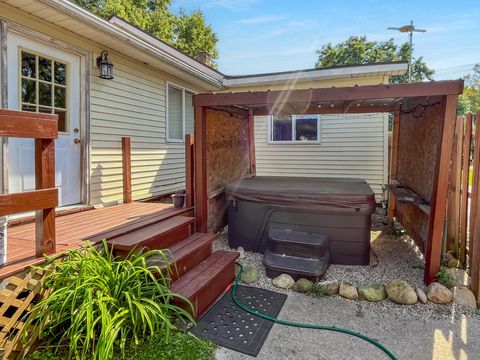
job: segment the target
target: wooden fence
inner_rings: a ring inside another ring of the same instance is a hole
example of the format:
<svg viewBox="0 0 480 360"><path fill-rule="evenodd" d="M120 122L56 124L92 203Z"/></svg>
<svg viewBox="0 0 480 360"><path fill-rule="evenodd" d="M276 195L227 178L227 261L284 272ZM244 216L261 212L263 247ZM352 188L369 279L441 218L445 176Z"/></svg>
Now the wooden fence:
<svg viewBox="0 0 480 360"><path fill-rule="evenodd" d="M479 189L480 183L480 112L475 116L470 113L465 116L456 118L455 131L455 138L453 147L448 195L446 246L446 251L452 251L462 263L472 278L472 287L477 297L477 301L480 301L480 193Z"/></svg>

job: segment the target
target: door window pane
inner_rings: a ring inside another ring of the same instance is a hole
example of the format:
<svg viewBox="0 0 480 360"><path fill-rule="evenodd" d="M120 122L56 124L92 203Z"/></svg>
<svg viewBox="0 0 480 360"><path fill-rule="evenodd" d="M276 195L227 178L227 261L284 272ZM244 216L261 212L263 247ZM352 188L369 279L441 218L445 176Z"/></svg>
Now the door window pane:
<svg viewBox="0 0 480 360"><path fill-rule="evenodd" d="M66 85L66 65L55 61L55 83L58 84L62 85Z"/></svg>
<svg viewBox="0 0 480 360"><path fill-rule="evenodd" d="M25 77L35 78L36 76L36 56L32 54L25 52L21 51L21 75Z"/></svg>
<svg viewBox="0 0 480 360"><path fill-rule="evenodd" d="M44 81L51 82L52 76L51 78L51 74L52 60L47 59L40 57L39 58L39 79Z"/></svg>
<svg viewBox="0 0 480 360"><path fill-rule="evenodd" d="M39 86L39 105L52 106L52 84L42 83L40 81Z"/></svg>
<svg viewBox="0 0 480 360"><path fill-rule="evenodd" d="M67 130L66 116L66 112L62 110L55 110L55 114L59 115L58 116L58 131L61 132L66 132Z"/></svg>
<svg viewBox="0 0 480 360"><path fill-rule="evenodd" d="M22 79L22 90L21 88L22 96L22 102L26 103L35 104L37 103L36 94L36 82L33 80L26 79Z"/></svg>
<svg viewBox="0 0 480 360"><path fill-rule="evenodd" d="M168 88L168 140L183 140L183 94L182 90L169 85Z"/></svg>
<svg viewBox="0 0 480 360"><path fill-rule="evenodd" d="M54 106L58 108L66 108L66 88L55 86L55 91Z"/></svg>
<svg viewBox="0 0 480 360"><path fill-rule="evenodd" d="M275 116L272 121L272 141L292 141L292 116Z"/></svg>
<svg viewBox="0 0 480 360"><path fill-rule="evenodd" d="M317 141L317 127L318 123L316 115L315 117L301 118L297 117L295 122L296 128L295 127L296 139L298 141Z"/></svg>

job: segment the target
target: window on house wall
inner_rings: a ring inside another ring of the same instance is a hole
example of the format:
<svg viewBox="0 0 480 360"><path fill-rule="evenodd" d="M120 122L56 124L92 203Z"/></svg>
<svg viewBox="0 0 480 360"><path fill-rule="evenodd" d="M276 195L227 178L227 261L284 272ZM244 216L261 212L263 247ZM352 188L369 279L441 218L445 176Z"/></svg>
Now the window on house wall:
<svg viewBox="0 0 480 360"><path fill-rule="evenodd" d="M274 143L318 143L320 140L320 115L284 115L282 116L271 116L269 122L269 142Z"/></svg>
<svg viewBox="0 0 480 360"><path fill-rule="evenodd" d="M64 133L69 131L68 124L68 85L67 70L68 64L42 55L39 55L29 51L21 50L20 53L21 58L20 73L21 84L20 88L21 110L26 111L54 114L58 114L58 132Z"/></svg>
<svg viewBox="0 0 480 360"><path fill-rule="evenodd" d="M167 141L172 142L183 142L185 134L193 133L193 124L194 112L192 104L192 99L193 93L190 92L180 87L168 83L167 88Z"/></svg>

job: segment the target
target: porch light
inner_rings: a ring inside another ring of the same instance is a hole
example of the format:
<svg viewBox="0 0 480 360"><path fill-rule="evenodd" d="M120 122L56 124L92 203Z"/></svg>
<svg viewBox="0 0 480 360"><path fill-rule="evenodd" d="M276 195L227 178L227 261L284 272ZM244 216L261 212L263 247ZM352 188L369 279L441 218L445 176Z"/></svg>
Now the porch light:
<svg viewBox="0 0 480 360"><path fill-rule="evenodd" d="M100 69L100 73L99 77L103 79L107 79L109 80L113 79L113 64L108 58L108 52L104 50L101 54L97 59L97 65Z"/></svg>

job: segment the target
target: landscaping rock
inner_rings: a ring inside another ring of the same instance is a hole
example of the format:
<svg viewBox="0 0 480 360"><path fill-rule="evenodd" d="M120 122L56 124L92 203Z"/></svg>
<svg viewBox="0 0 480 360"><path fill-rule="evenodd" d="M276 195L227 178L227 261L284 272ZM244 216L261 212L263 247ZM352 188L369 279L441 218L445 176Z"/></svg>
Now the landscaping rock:
<svg viewBox="0 0 480 360"><path fill-rule="evenodd" d="M259 280L259 275L257 269L256 269L253 267L245 267L241 278L242 282L249 284L256 282Z"/></svg>
<svg viewBox="0 0 480 360"><path fill-rule="evenodd" d="M426 294L429 301L440 304L445 304L451 302L453 298L453 295L451 291L446 287L437 282L433 282L427 287Z"/></svg>
<svg viewBox="0 0 480 360"><path fill-rule="evenodd" d="M389 282L386 286L386 292L390 300L398 304L411 305L416 303L418 299L414 288L409 284L405 281L398 279L396 279Z"/></svg>
<svg viewBox="0 0 480 360"><path fill-rule="evenodd" d="M385 299L387 296L386 290L384 285L376 284L372 284L374 285L368 285L360 286L358 289L358 293L359 299L368 301L373 302L381 301Z"/></svg>
<svg viewBox="0 0 480 360"><path fill-rule="evenodd" d="M457 259L453 259L449 261L448 262L447 267L450 268L454 268L463 269L463 266L461 262Z"/></svg>
<svg viewBox="0 0 480 360"><path fill-rule="evenodd" d="M290 275L286 274L281 274L273 280L273 285L279 288L288 289L292 288L294 286L295 282L295 281Z"/></svg>
<svg viewBox="0 0 480 360"><path fill-rule="evenodd" d="M467 307L472 309L476 309L477 308L475 295L474 294L471 290L466 287L462 286L457 286L453 288L453 302L459 305Z"/></svg>
<svg viewBox="0 0 480 360"><path fill-rule="evenodd" d="M471 278L467 273L466 271L462 269L453 268L449 268L445 270L445 271L453 276L454 280L454 286L464 286L470 288L471 288Z"/></svg>
<svg viewBox="0 0 480 360"><path fill-rule="evenodd" d="M456 258L455 254L451 251L447 251L444 256L444 259L447 263L452 260L456 260Z"/></svg>
<svg viewBox="0 0 480 360"><path fill-rule="evenodd" d="M358 299L358 292L356 287L346 282L342 281L340 284L339 289L339 295L345 298L352 300L354 300Z"/></svg>
<svg viewBox="0 0 480 360"><path fill-rule="evenodd" d="M239 259L244 259L245 257L245 252L243 248L244 247L238 247L237 251L239 254Z"/></svg>
<svg viewBox="0 0 480 360"><path fill-rule="evenodd" d="M293 286L293 290L298 291L296 292L304 293L308 292L311 288L313 284L313 282L309 280L304 278L301 278L297 280Z"/></svg>
<svg viewBox="0 0 480 360"><path fill-rule="evenodd" d="M424 291L421 289L417 287L415 289L418 299L419 302L423 304L426 304L428 300L426 295Z"/></svg>
<svg viewBox="0 0 480 360"><path fill-rule="evenodd" d="M326 281L321 281L320 284L324 286L330 291L332 295L334 294L338 294L339 292L339 286L340 284L338 280L330 280Z"/></svg>

